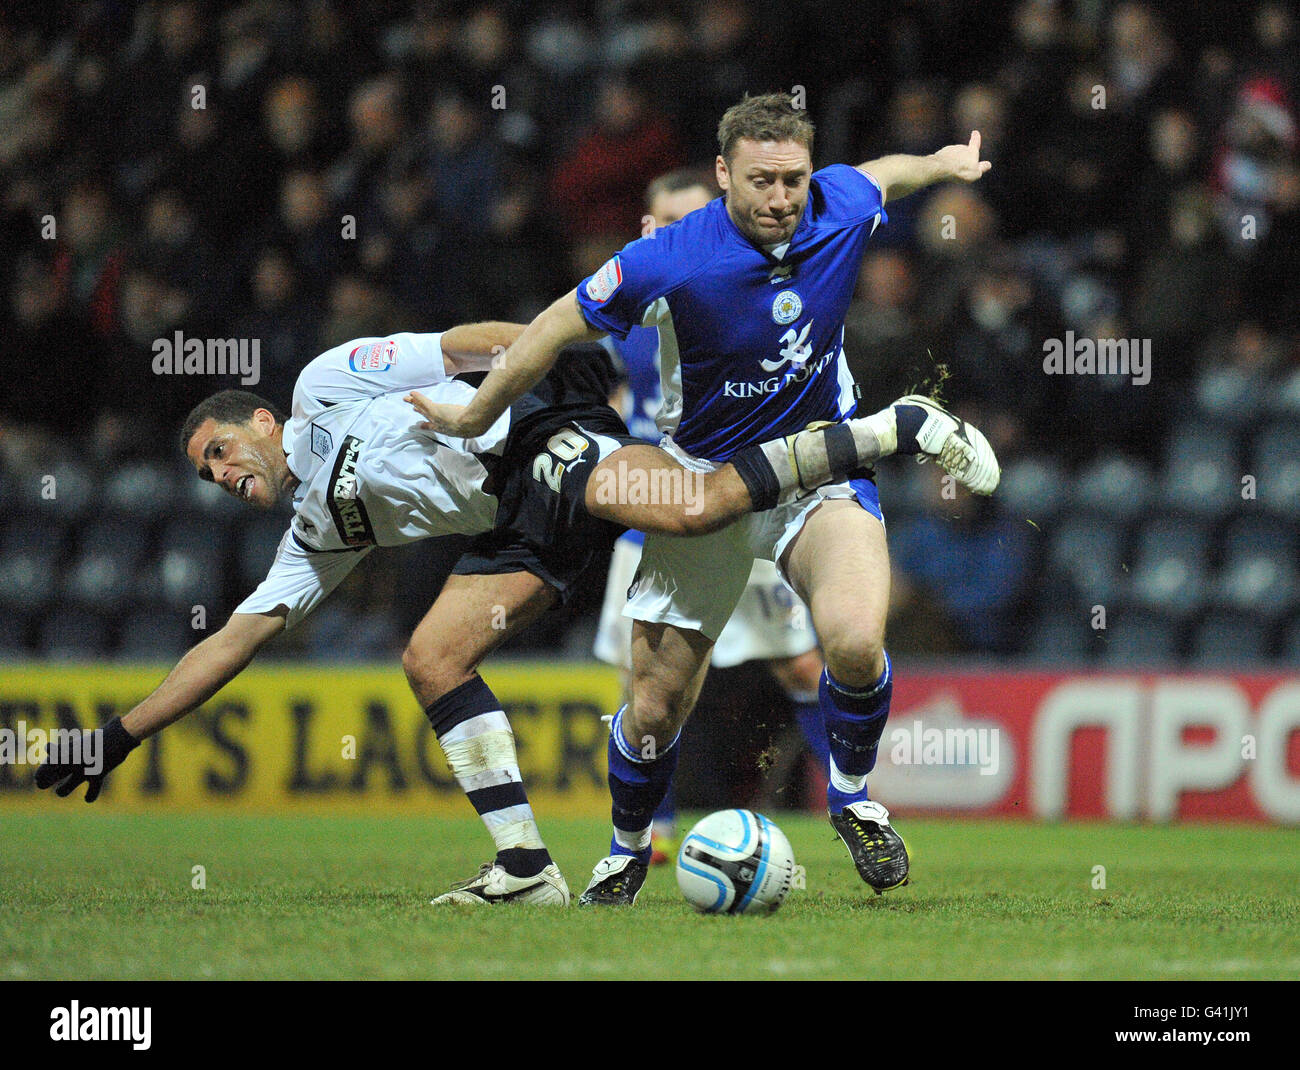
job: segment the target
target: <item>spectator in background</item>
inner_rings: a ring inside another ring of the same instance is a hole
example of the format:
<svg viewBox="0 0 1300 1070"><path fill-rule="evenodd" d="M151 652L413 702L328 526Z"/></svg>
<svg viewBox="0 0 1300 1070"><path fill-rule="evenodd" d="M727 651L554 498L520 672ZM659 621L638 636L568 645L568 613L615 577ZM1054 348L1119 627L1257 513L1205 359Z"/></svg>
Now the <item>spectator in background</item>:
<svg viewBox="0 0 1300 1070"><path fill-rule="evenodd" d="M278 225L271 231L273 240L284 243L292 251L295 267L302 278L311 297L323 296L329 284L329 280L357 243L344 241L342 213L333 213L325 179L319 172L290 171L281 180Z"/></svg>
<svg viewBox="0 0 1300 1070"><path fill-rule="evenodd" d="M1067 79L1065 112L1026 142L1026 158L1022 163L1025 186L1022 192L1026 228L1062 237L1100 226L1120 223L1129 215L1135 177L1140 172L1139 153L1141 124L1137 115L1112 103L1104 72L1094 65L1076 66Z"/></svg>
<svg viewBox="0 0 1300 1070"><path fill-rule="evenodd" d="M1297 39L1296 14L1289 5L1278 0L1268 0L1257 7L1253 26L1255 42L1251 52L1251 64L1258 73L1275 78L1285 86L1292 100L1300 93L1300 43Z"/></svg>
<svg viewBox="0 0 1300 1070"><path fill-rule="evenodd" d="M845 319L845 352L851 370L865 397L874 398L900 396L921 382L928 371L929 358L923 345L915 312L916 282L910 258L902 250L872 246L863 261L854 300Z"/></svg>
<svg viewBox="0 0 1300 1070"><path fill-rule="evenodd" d="M230 304L232 295L230 282L224 270L220 271L205 235L201 233L193 213L174 189L166 188L152 194L145 205L142 233L137 240L136 258L149 266L152 271L186 294L186 307L205 321L219 317Z"/></svg>
<svg viewBox="0 0 1300 1070"><path fill-rule="evenodd" d="M394 157L406 148L404 141L407 129L401 85L395 76L385 75L367 80L356 88L348 101L349 146L328 172L329 196L358 215L367 206L374 203L374 188L394 162Z"/></svg>
<svg viewBox="0 0 1300 1070"><path fill-rule="evenodd" d="M259 136L249 136L257 128L234 122L218 95L209 88L204 108L194 108L189 91L177 92L168 111L172 121L157 130L146 155L134 165L140 170L138 185L143 189L151 182L178 190L199 219L204 233L219 236L232 247L256 232L275 204L277 170L267 167L268 152Z"/></svg>
<svg viewBox="0 0 1300 1070"><path fill-rule="evenodd" d="M602 80L596 96L593 125L556 164L550 192L556 213L555 225L574 242L574 270L579 276L593 273L607 257L627 242L626 234L639 232L643 208L641 192L652 178L681 166L682 160L674 132L666 117L650 108L645 91L628 77L610 75Z"/></svg>
<svg viewBox="0 0 1300 1070"><path fill-rule="evenodd" d="M92 386L102 379L102 353L83 321L68 314L63 290L49 266L33 255L23 256L14 273L12 289L6 296L6 364L15 371L0 377L0 440L18 429L41 429L50 433L72 436L90 431L101 398L95 397Z"/></svg>
<svg viewBox="0 0 1300 1070"><path fill-rule="evenodd" d="M1010 238L1022 237L1024 228L1018 213L1019 205L1015 190L1019 184L1019 168L1025 151L1019 130L1009 125L1007 95L1001 88L987 83L970 83L959 89L953 100L947 136L943 140L950 142L955 138L968 138L971 130L980 130L982 142L995 147L996 165L982 182L981 195L987 198L1001 221L1004 235Z"/></svg>
<svg viewBox="0 0 1300 1070"><path fill-rule="evenodd" d="M1253 78L1244 83L1236 97L1236 106L1223 131L1214 166L1215 187L1223 199L1222 210L1223 226L1236 247L1246 254L1255 247L1243 243L1266 237L1271 220L1271 210L1288 168L1293 167L1297 133L1296 120L1283 84L1272 78Z"/></svg>
<svg viewBox="0 0 1300 1070"><path fill-rule="evenodd" d="M188 98L191 85L204 84L215 69L215 40L198 0L176 0L168 3L146 6L139 11L135 35L121 64L111 78L107 95L118 104L111 135L117 143L115 157L125 160L137 160L158 154L158 132L167 128L183 95ZM108 131L101 131L101 137L110 136Z"/></svg>
<svg viewBox="0 0 1300 1070"><path fill-rule="evenodd" d="M186 412L203 397L207 386L199 377L175 374L157 375L153 371L154 342L161 338L170 339L177 329L189 337L206 338L214 329L213 322L195 315L190 294L144 262L133 260L122 276L120 313L114 333L107 341L107 355L113 374L100 380L96 387L95 406L127 417L131 441L138 443L146 437L144 429L182 421Z"/></svg>
<svg viewBox="0 0 1300 1070"><path fill-rule="evenodd" d="M1161 377L1169 386L1185 387L1194 371L1197 345L1227 317L1235 314L1237 285L1242 272L1229 253L1215 224L1214 204L1207 188L1191 184L1168 196L1168 210L1158 214L1166 226L1158 241L1143 243L1151 254L1141 263L1132 302L1135 333L1152 340L1153 352L1160 354Z"/></svg>
<svg viewBox="0 0 1300 1070"><path fill-rule="evenodd" d="M955 626L964 650L989 654L1008 653L1018 636L1016 606L1022 597L1030 570L1033 546L1032 531L1022 518L1007 517L991 499L979 499L953 484L954 497L945 498L943 473L936 469L929 473L929 490L924 511L909 520L890 523L891 554L903 574L935 600Z"/></svg>
<svg viewBox="0 0 1300 1070"><path fill-rule="evenodd" d="M1107 46L1105 52L1105 83L1114 95L1107 102L1107 110L1117 108L1129 113L1144 111L1174 102L1178 97L1182 78L1178 66L1178 51L1161 21L1146 3L1125 2L1117 5L1111 13L1107 29Z"/></svg>
<svg viewBox="0 0 1300 1070"><path fill-rule="evenodd" d="M933 325L944 324L955 314L962 293L981 270L984 261L997 246L998 221L988 202L969 186L938 187L926 200L916 222L916 235L922 320Z"/></svg>
<svg viewBox="0 0 1300 1070"><path fill-rule="evenodd" d="M1135 191L1135 201L1124 229L1132 249L1156 249L1166 241L1169 231L1169 219L1174 193L1201 180L1205 176L1207 164L1201 136L1192 113L1183 107L1171 107L1155 112L1147 123L1144 151L1141 163L1144 178Z"/></svg>
<svg viewBox="0 0 1300 1070"><path fill-rule="evenodd" d="M354 338L375 336L389 332L404 321L395 308L388 292L380 285L360 274L353 273L338 277L331 286L325 321L321 326L312 356Z"/></svg>
<svg viewBox="0 0 1300 1070"><path fill-rule="evenodd" d="M53 267L54 278L63 302L72 314L85 322L93 334L101 338L110 336L117 327L119 288L126 255L123 225L112 203L107 186L99 178L86 178L74 184L63 204Z"/></svg>
<svg viewBox="0 0 1300 1070"><path fill-rule="evenodd" d="M436 191L436 209L440 225L453 235L453 241L475 242L481 240L492 226L494 208L502 195L501 148L485 127L485 108L476 107L459 91L446 91L439 94L429 109L426 129L421 138L419 151L422 166L432 189Z"/></svg>
<svg viewBox="0 0 1300 1070"><path fill-rule="evenodd" d="M603 21L601 49L608 72L624 77L636 76L649 95L651 108L671 115L672 127L685 159L711 159L716 152L716 117L746 91L758 92L770 87L755 83L760 69L755 59L759 56L770 57L774 49L767 47L756 25L752 4L731 0L684 6L673 12L672 5L637 0L627 17ZM681 92L682 86L690 86L689 94Z"/></svg>
<svg viewBox="0 0 1300 1070"><path fill-rule="evenodd" d="M946 142L946 122L941 98L931 86L921 83L906 83L899 86L888 107L888 129L884 137L890 152L925 155ZM944 187L935 186L915 196L893 201L886 207L890 224L879 229L872 243L884 246L911 245L916 238L916 229L930 199ZM879 154L868 150L863 158L869 159ZM969 139L971 127L965 132L964 139Z"/></svg>
<svg viewBox="0 0 1300 1070"><path fill-rule="evenodd" d="M990 259L985 269L971 277L953 318L943 327L941 352L963 401L980 404L991 410L1003 407L1009 384L1014 384L1019 404L1008 408L1043 442L1050 442L1059 414L1052 402L1060 384L1042 373L1043 338L1060 337L1064 327L1052 307L1035 288L1008 252L1000 252Z"/></svg>
<svg viewBox="0 0 1300 1070"><path fill-rule="evenodd" d="M1059 4L1040 0L1020 0L1011 16L1012 47L1008 49L998 69L996 81L1007 92L1009 105L1025 142L1029 143L1065 111L1065 81L1076 60L1069 40L1072 29Z"/></svg>
<svg viewBox="0 0 1300 1070"><path fill-rule="evenodd" d="M337 146L331 144L321 113L316 86L306 78L294 76L278 80L268 89L262 105L263 133L275 156L277 170L319 170L337 153Z"/></svg>
<svg viewBox="0 0 1300 1070"><path fill-rule="evenodd" d="M254 264L251 283L252 309L234 321L233 337L258 339L260 343L261 378L256 390L288 411L295 381L303 366L315 356L319 318L317 306L303 294L299 274L288 251L278 246L268 246L262 249Z"/></svg>

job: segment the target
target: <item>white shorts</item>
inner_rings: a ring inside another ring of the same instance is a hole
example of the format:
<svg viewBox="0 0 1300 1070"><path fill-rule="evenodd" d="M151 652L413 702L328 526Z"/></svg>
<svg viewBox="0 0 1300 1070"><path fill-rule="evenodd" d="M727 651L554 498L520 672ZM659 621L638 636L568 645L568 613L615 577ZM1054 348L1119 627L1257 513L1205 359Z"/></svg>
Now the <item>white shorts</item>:
<svg viewBox="0 0 1300 1070"><path fill-rule="evenodd" d="M720 531L697 537L677 537L658 534L646 535L637 574L627 590L623 616L654 623L664 623L699 632L717 642L748 586L755 560L773 561L780 576L780 557L797 535L810 515L824 500L853 499L883 523L876 484L868 478L829 485L761 513L747 515ZM659 445L689 469L706 472L721 465L689 456L667 438Z"/></svg>
<svg viewBox="0 0 1300 1070"><path fill-rule="evenodd" d="M774 564L764 560L754 560L747 584L733 613L720 634L712 652L712 664L722 669L752 661L791 658L815 649L817 641L807 609L781 577ZM628 590L634 579L641 555L640 543L624 537L616 541L611 559L594 652L599 660L622 667L629 666L632 618L623 615Z"/></svg>

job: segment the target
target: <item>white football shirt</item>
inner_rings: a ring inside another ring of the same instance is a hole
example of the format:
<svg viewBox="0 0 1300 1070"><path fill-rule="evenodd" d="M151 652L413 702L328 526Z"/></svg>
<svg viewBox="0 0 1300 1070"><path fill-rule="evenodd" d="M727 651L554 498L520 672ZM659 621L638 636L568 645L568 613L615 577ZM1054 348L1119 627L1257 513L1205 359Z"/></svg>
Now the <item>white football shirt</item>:
<svg viewBox="0 0 1300 1070"><path fill-rule="evenodd" d="M286 627L294 627L336 587L373 546L389 546L447 534L476 534L492 529L498 502L483 489L489 471L477 454L501 455L511 422L507 410L483 436L461 439L415 429L421 415L402 398L415 388L437 403L468 404L474 388L447 376L439 334L401 333L385 337L356 339L322 353L304 368L295 385L291 416L284 428L283 446L289 468L300 481L293 498L295 513L265 580L234 611L240 613L264 613L287 607Z"/></svg>

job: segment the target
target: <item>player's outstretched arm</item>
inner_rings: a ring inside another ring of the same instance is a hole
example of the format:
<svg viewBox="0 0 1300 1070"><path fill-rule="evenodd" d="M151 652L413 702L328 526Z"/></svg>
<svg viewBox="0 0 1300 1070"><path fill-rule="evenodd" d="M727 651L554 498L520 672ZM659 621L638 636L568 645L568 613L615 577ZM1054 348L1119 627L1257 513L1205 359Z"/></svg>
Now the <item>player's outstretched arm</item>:
<svg viewBox="0 0 1300 1070"><path fill-rule="evenodd" d="M541 380L554 364L561 350L570 345L599 339L604 333L590 329L579 309L575 290L571 290L536 317L506 351L492 363L492 369L477 389L474 399L466 406L433 403L417 391L407 395L406 400L415 406L426 419L421 428L456 437L471 438L485 433L507 408Z"/></svg>
<svg viewBox="0 0 1300 1070"><path fill-rule="evenodd" d="M992 168L991 162L980 159L981 138L978 131L972 131L969 143L947 146L928 156L890 155L858 165L859 169L871 175L881 187L884 202L908 195L937 182L955 179L968 182L975 181Z"/></svg>
<svg viewBox="0 0 1300 1070"><path fill-rule="evenodd" d="M441 342L446 370L449 376L467 372L490 371L494 364L518 339L525 328L525 324L489 321L455 326L441 334Z"/></svg>
<svg viewBox="0 0 1300 1070"><path fill-rule="evenodd" d="M39 789L55 787L57 796L65 797L84 781L88 783L86 802L92 802L98 797L104 777L125 759L140 741L178 720L209 699L247 666L262 645L285 628L284 614L235 614L222 629L188 651L163 681L150 695L125 715L110 722L101 729L84 732L78 746L60 754L52 747L46 761L37 771L35 781Z"/></svg>

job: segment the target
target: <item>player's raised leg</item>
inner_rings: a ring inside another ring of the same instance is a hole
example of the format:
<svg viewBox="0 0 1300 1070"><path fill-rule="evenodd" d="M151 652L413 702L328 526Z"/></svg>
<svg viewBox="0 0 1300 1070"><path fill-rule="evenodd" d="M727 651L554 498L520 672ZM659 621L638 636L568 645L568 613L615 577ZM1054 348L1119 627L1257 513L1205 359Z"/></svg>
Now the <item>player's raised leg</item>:
<svg viewBox="0 0 1300 1070"><path fill-rule="evenodd" d="M697 536L715 532L745 515L772 508L783 499L850 476L854 472L894 453L932 457L962 484L980 495L991 494L1000 479L1000 468L986 438L974 427L927 398L912 394L870 416L835 424L815 425L785 438L742 449L726 464L711 471L688 470L663 449L641 445L626 445L600 460L587 482L584 503L590 514L637 530L683 536Z"/></svg>
<svg viewBox="0 0 1300 1070"><path fill-rule="evenodd" d="M433 606L415 630L403 655L403 665L412 689L429 718L454 776L485 824L496 845L495 859L483 865L478 875L460 883L432 902L487 904L511 901L545 905L568 905L568 887L544 845L519 772L513 734L501 704L477 672L478 665L504 639L532 623L556 602L556 590L532 573L521 571L491 575L451 575Z"/></svg>
<svg viewBox="0 0 1300 1070"><path fill-rule="evenodd" d="M890 573L883 524L854 499L834 499L823 502L810 516L785 553L786 574L809 608L827 662L819 690L830 750L828 810L832 825L845 843L862 878L878 893L907 883L909 861L902 839L891 826L887 809L867 796L867 776L875 766L878 745L889 713L892 685L891 668L884 644Z"/></svg>
<svg viewBox="0 0 1300 1070"><path fill-rule="evenodd" d="M592 515L636 530L678 536L696 536L708 534L753 511L752 499L746 484L734 468L727 465L715 471L688 470L672 456L656 446L629 443L606 456L596 466L586 484L584 505Z"/></svg>

